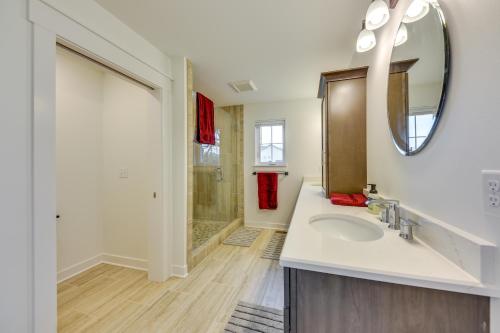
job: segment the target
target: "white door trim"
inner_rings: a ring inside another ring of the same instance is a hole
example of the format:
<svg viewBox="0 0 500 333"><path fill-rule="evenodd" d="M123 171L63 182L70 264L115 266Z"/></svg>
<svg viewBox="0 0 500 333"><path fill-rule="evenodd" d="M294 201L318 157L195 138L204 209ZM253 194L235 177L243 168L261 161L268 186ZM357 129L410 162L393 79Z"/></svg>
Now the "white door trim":
<svg viewBox="0 0 500 333"><path fill-rule="evenodd" d="M56 211L55 174L55 82L56 40L60 39L94 56L100 61L154 87L161 101L162 151L161 181L158 191L161 208L160 221L150 221L148 227L148 264L149 279L156 281L165 281L171 274L171 260L172 200L172 152L172 125L171 78L144 60L138 59L136 55L132 55L103 38L101 34L57 11L38 0L30 0L30 10L29 17L33 25L33 225L33 247L32 251L33 269L33 327L35 332L55 332L57 327L57 315L56 286L57 282L56 253L56 232L55 217Z"/></svg>

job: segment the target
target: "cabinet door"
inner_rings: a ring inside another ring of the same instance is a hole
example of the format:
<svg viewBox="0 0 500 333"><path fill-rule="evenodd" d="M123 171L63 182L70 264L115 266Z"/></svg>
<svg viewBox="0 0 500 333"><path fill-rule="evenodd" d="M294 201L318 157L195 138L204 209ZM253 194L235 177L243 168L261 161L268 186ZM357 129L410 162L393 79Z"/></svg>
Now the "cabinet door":
<svg viewBox="0 0 500 333"><path fill-rule="evenodd" d="M289 333L295 333L297 328L296 321L297 317L295 312L297 307L296 304L296 270L284 266L284 332Z"/></svg>
<svg viewBox="0 0 500 333"><path fill-rule="evenodd" d="M292 332L303 333L455 333L489 333L489 298L485 297L381 282L301 270L296 270L294 285L290 290L296 292L295 304L291 304L291 315L297 317L291 323Z"/></svg>
<svg viewBox="0 0 500 333"><path fill-rule="evenodd" d="M329 191L344 193L361 193L367 182L366 116L366 78L359 78L339 81L329 82L327 96L328 106L328 171Z"/></svg>

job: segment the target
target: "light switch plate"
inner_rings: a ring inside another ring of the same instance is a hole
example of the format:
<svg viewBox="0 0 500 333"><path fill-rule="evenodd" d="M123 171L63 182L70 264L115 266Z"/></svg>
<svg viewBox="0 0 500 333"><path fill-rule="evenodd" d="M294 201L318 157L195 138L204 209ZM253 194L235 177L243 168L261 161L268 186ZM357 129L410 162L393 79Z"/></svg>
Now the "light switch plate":
<svg viewBox="0 0 500 333"><path fill-rule="evenodd" d="M500 217L500 170L482 170L482 188L484 207L485 213L493 216Z"/></svg>
<svg viewBox="0 0 500 333"><path fill-rule="evenodd" d="M129 176L128 172L128 168L121 168L120 170L119 177L122 178L128 178Z"/></svg>

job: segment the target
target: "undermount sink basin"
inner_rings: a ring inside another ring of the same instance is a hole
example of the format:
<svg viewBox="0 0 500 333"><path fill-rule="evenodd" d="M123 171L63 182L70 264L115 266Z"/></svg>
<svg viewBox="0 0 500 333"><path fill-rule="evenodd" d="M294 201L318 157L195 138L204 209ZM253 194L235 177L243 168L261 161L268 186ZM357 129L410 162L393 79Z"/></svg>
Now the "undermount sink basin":
<svg viewBox="0 0 500 333"><path fill-rule="evenodd" d="M370 222L360 218L353 216L337 214L330 214L326 215L318 215L311 218L310 221L311 226L318 231L327 235L341 240L363 242L374 241L380 239L384 234L381 228L378 227Z"/></svg>

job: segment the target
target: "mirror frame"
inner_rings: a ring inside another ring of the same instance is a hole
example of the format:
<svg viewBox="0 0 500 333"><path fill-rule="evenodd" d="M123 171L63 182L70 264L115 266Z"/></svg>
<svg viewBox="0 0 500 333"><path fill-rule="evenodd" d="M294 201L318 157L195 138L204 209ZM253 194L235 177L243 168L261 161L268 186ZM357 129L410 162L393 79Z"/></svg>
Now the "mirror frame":
<svg viewBox="0 0 500 333"><path fill-rule="evenodd" d="M436 119L425 141L416 150L410 151L404 151L400 148L395 139L390 124L389 113L389 109L387 104L387 116L389 124L389 131L394 145L401 154L405 156L414 156L421 152L429 143L437 130L437 128L442 116L447 98L451 66L451 45L446 20L442 9L437 0L433 1L428 2L436 11L442 26L443 39L444 43L444 54L445 58L443 78L443 82L441 92L441 96L438 108L436 114ZM390 92L389 89L389 77L391 73L390 70L392 62L392 54L393 54L396 35L395 35L393 40L391 52L391 57L389 61L389 67L387 85L387 102L389 99ZM398 29L402 22L402 17L398 27Z"/></svg>

